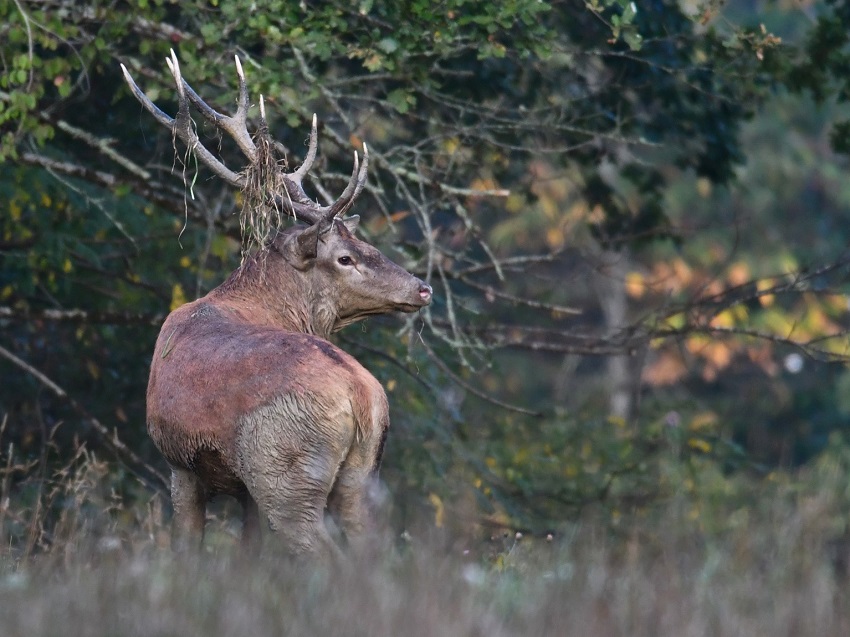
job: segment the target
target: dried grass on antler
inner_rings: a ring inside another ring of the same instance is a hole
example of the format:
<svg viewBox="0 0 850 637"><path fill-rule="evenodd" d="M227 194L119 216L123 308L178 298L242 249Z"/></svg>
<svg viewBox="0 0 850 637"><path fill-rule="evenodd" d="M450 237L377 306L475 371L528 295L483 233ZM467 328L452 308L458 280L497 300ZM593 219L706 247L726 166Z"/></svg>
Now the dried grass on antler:
<svg viewBox="0 0 850 637"><path fill-rule="evenodd" d="M260 125L254 137L256 148L256 158L244 170L245 184L242 189L242 207L240 213L240 227L243 240L242 253L243 260L253 250L266 246L274 230L280 227L282 220L280 205L278 199L280 193L285 191L282 171L275 155L265 115L264 101L261 95L260 100Z"/></svg>

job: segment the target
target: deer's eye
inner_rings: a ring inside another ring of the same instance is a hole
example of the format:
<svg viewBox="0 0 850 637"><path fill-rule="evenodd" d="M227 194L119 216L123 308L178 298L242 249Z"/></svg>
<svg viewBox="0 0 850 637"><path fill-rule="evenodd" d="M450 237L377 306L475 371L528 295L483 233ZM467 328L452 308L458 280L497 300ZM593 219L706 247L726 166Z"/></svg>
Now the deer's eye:
<svg viewBox="0 0 850 637"><path fill-rule="evenodd" d="M338 262L340 265L347 266L353 265L354 261L353 260L350 256L341 256L343 257L339 257Z"/></svg>

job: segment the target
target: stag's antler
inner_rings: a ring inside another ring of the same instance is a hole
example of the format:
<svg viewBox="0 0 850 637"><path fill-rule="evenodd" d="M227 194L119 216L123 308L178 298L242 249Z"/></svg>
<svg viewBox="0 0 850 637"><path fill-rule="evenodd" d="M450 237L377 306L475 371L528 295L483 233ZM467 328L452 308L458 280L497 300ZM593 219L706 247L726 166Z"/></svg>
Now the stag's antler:
<svg viewBox="0 0 850 637"><path fill-rule="evenodd" d="M121 66L126 82L136 98L159 122L173 131L201 161L217 175L233 186L243 189L248 185L245 172L233 172L200 142L189 113L189 101L197 108L207 121L213 124L216 128L232 137L251 165L256 165L260 154L257 145L247 129L248 93L244 72L239 58L235 55L235 60L239 86L239 94L236 113L231 117L220 113L206 103L182 77L176 55L171 49L171 56L165 60L176 82L178 97L178 111L175 117L171 117L156 106L137 85L125 66ZM317 153L317 121L314 113L307 154L302 165L292 173L287 173L278 168L280 181L285 188L285 192L272 193L275 205L284 213L306 221L311 224L328 223L335 217L345 215L366 184L368 164L368 147L363 143L363 159L361 165L356 150L354 154L354 168L348 184L338 199L329 205L321 206L310 199L303 189L302 182L312 165ZM263 97L260 95L260 126L257 135L261 137L267 135Z"/></svg>

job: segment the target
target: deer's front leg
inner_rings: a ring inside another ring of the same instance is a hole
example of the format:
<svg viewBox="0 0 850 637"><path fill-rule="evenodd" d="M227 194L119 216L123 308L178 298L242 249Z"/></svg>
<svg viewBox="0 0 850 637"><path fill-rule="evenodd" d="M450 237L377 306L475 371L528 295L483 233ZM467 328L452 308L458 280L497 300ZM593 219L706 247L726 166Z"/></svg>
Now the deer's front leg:
<svg viewBox="0 0 850 637"><path fill-rule="evenodd" d="M375 511L379 503L374 500L380 488L375 467L379 453L380 439L371 440L367 439L354 446L340 467L335 483L328 499L328 510L340 527L349 543L357 545L373 531Z"/></svg>
<svg viewBox="0 0 850 637"><path fill-rule="evenodd" d="M247 493L241 500L243 511L243 523L241 541L243 548L250 554L257 555L261 546L262 538L260 518L259 510L256 501Z"/></svg>

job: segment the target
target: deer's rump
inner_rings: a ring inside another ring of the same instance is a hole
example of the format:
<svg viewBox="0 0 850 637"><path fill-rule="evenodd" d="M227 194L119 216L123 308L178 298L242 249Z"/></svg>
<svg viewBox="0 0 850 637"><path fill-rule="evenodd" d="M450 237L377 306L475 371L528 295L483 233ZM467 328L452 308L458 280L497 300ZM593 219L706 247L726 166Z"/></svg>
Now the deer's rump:
<svg viewBox="0 0 850 637"><path fill-rule="evenodd" d="M350 404L363 390L357 386L365 371L353 358L324 339L307 334L290 332L274 327L253 325L229 320L223 310L208 304L195 302L179 309L168 317L159 335L152 363L147 395L147 427L153 441L171 465L195 471L212 492L240 495L245 489L240 473L237 441L242 424L256 414L267 412L270 405L286 405L276 408L281 420L290 420L302 430L314 423L316 427L354 428L354 405ZM316 435L339 435L350 439L352 432L315 431Z"/></svg>

